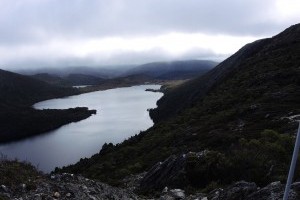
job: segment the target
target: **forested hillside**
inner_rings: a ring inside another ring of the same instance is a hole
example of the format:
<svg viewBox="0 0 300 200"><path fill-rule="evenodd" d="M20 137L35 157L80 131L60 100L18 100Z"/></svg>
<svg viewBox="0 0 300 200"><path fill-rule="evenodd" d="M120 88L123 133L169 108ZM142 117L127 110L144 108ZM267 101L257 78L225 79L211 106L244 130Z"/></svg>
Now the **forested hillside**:
<svg viewBox="0 0 300 200"><path fill-rule="evenodd" d="M48 99L62 97L81 93L77 89L66 87L58 87L29 77L6 71L0 69L0 142L6 142L24 138L43 133L52 130L68 123L78 121L88 117L95 111L90 111L86 108L81 108L62 110L36 110L31 107L34 103Z"/></svg>
<svg viewBox="0 0 300 200"><path fill-rule="evenodd" d="M208 73L201 77L186 83L181 87L168 92L158 103L158 108L150 113L156 123L154 127L133 137L118 145L106 144L99 153L88 159L83 159L76 164L65 168L62 170L74 173L81 173L89 177L117 184L119 180L133 173L139 173L149 169L155 164L165 159L171 155L185 155L187 159L181 174L165 183L165 185L180 186L198 188L208 187L212 188L239 180L253 181L260 185L264 185L275 180L285 181L293 145L292 145L297 126L296 120L300 116L300 24L290 27L275 37L257 41L247 45ZM163 188L153 188L152 184L142 188L147 190ZM204 155L199 152L206 152Z"/></svg>

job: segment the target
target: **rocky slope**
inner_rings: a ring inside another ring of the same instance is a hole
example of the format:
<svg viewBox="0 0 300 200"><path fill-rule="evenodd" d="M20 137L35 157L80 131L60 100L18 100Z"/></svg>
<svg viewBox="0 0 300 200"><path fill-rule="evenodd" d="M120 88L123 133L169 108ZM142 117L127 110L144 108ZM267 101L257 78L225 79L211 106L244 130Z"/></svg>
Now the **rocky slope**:
<svg viewBox="0 0 300 200"><path fill-rule="evenodd" d="M83 177L79 175L67 174L56 174L46 175L39 172L29 164L12 161L2 160L0 163L0 199L16 199L31 200L54 199L77 199L83 200L88 199L92 200L103 199L138 199L137 195L133 194L131 191L124 189L112 187L106 184L94 181Z"/></svg>
<svg viewBox="0 0 300 200"><path fill-rule="evenodd" d="M29 164L16 161L0 160L0 200L6 200L10 199L17 200L29 200L58 199L65 200L69 199L80 200L144 200L148 199L157 200L177 200L181 199L190 200L252 200L264 200L271 199L273 200L282 199L284 189L284 185L279 182L274 182L260 189L255 183L242 181L236 182L225 188L218 188L206 193L200 192L196 192L190 193L178 188L166 187L160 192L152 193L147 196L142 196L136 194L133 186L138 186L143 179L148 179L155 170L168 170L169 167L176 166L169 161L173 159L168 159L164 162L155 166L149 171L147 175L143 174L130 177L123 181L127 184L124 188L113 187L104 183L86 178L80 175L66 173L60 174L43 174L37 171L34 167ZM290 193L289 200L295 200L300 198L300 182L295 182L292 186Z"/></svg>

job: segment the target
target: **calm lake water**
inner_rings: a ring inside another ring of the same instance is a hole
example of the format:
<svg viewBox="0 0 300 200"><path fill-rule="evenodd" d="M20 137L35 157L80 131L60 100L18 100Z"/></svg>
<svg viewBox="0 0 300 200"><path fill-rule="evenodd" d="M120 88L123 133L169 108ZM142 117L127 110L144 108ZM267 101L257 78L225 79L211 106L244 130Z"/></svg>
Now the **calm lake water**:
<svg viewBox="0 0 300 200"><path fill-rule="evenodd" d="M147 92L144 90L148 88L155 89L159 89L160 85L143 85L124 88L120 88L103 91L99 91L65 98L48 100L33 105L37 109L51 108L49 109L63 109L79 106L97 110L97 114L79 122L75 123L71 123L60 128L43 135L13 143L0 146L0 152L6 155L10 158L17 158L21 160L26 160L30 162L41 170L49 172L55 168L78 162L80 158L89 157L99 151L105 142L120 143L125 139L151 127L153 123L149 116L147 109L156 107L157 100L162 97L162 93Z"/></svg>

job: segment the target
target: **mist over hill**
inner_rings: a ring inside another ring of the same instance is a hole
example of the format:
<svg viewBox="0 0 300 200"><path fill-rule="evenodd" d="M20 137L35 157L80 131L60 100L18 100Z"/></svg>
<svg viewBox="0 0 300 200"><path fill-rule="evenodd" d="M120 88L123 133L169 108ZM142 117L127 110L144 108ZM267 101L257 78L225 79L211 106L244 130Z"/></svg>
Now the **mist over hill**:
<svg viewBox="0 0 300 200"><path fill-rule="evenodd" d="M153 77L153 78L165 80L166 79L172 80L173 79L187 79L195 77L203 74L217 65L218 63L213 61L205 60L187 60L185 61L181 61L161 62L157 62L149 63L142 65L136 67L127 71L125 74L127 75L140 74L144 74Z"/></svg>
<svg viewBox="0 0 300 200"><path fill-rule="evenodd" d="M206 60L186 60L182 61L156 62L135 66L115 66L111 69L100 67L75 67L58 69L56 68L51 69L43 68L36 70L22 71L23 74L29 75L34 78L48 83L60 86L92 85L95 86L100 84L102 88L105 85L121 85L128 85L128 80L131 80L137 84L141 84L147 82L157 83L158 81L185 80L197 77L205 73L217 65L217 62ZM144 81L136 82L139 79ZM122 84L122 80L125 82Z"/></svg>

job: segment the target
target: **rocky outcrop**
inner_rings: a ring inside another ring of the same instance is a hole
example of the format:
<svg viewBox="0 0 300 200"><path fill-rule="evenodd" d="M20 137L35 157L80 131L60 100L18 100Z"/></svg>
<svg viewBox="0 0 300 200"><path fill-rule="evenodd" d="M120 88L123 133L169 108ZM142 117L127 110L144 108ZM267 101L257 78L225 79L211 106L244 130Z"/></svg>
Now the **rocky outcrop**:
<svg viewBox="0 0 300 200"><path fill-rule="evenodd" d="M205 150L200 152L194 153L196 152L190 152L186 154L182 154L178 156L172 155L162 162L159 162L152 167L145 175L141 180L140 183L139 189L144 192L155 190L161 190L166 187L173 188L183 188L190 184L191 184L189 175L189 169L188 165L192 163L190 162L205 161L207 158L207 156L211 151Z"/></svg>
<svg viewBox="0 0 300 200"><path fill-rule="evenodd" d="M200 200L282 200L283 196L285 185L279 182L280 181L271 183L265 187L261 188L257 187L255 183L245 182L246 181L241 181L233 184L224 189L220 188L214 190L208 194L199 193L191 195L184 195L184 191L179 189L171 190L164 189L160 198L160 200L174 200L178 199L193 200L197 199ZM289 200L296 200L300 199L300 182L295 182L292 186L289 195ZM176 192L173 191L178 191L184 196L176 196Z"/></svg>
<svg viewBox="0 0 300 200"><path fill-rule="evenodd" d="M250 183L243 181L234 184L224 189L218 189L210 193L207 198L213 200L279 200L283 198L284 191L285 187L285 185L279 182L279 181L271 183L265 187L261 188L256 187L255 183ZM295 200L300 199L300 182L295 182L292 186L290 191L289 194L289 200Z"/></svg>
<svg viewBox="0 0 300 200"><path fill-rule="evenodd" d="M257 191L257 187L255 183L251 183L243 181L239 181L241 182L237 182L224 189L217 189L213 191L208 195L208 199L217 200L239 200L246 199L248 195L252 194L252 193Z"/></svg>
<svg viewBox="0 0 300 200"><path fill-rule="evenodd" d="M280 181L271 183L265 187L259 188L254 182L239 181L225 188L218 188L207 194L200 193L192 194L187 194L183 189L189 184L187 175L188 173L186 167L191 160L192 159L200 160L207 159L207 157L211 152L206 150L201 152L196 153L192 152L178 156L173 155L169 157L164 161L156 164L142 177L140 177L140 185L138 189L151 195L152 191L162 190L159 200L171 200L180 199L193 200L197 199L202 200L273 200L282 199L284 191L285 185L279 182ZM290 191L289 200L293 200L300 199L300 182L295 182L292 186Z"/></svg>
<svg viewBox="0 0 300 200"><path fill-rule="evenodd" d="M274 182L265 187L254 192L248 196L247 197L246 199L249 200L258 200L277 199L282 199L283 197L285 186L286 185L282 184L278 181L276 182ZM300 182L296 182L292 185L291 189L289 193L289 200L295 200L300 199Z"/></svg>
<svg viewBox="0 0 300 200"><path fill-rule="evenodd" d="M168 190L167 186L163 191L162 193L163 193L161 197L160 196L160 200L165 200L180 199L185 199L186 195L185 197L185 191L181 189L174 189Z"/></svg>
<svg viewBox="0 0 300 200"><path fill-rule="evenodd" d="M143 197L139 196L132 191L136 185L135 181L139 182L141 178L144 174L130 176L126 183L133 183L126 186L126 189L122 188L113 187L106 184L85 178L83 176L66 173L62 174L42 175L37 176L26 183L19 183L13 186L0 185L0 199L3 200L11 199L16 200L53 200L57 199L66 200L70 199L79 200L103 200L107 199L116 200L126 199L131 200L144 200L148 199L157 200L225 200L277 200L282 199L285 185L279 182L274 182L262 188L257 187L256 184L244 181L237 182L225 188L218 188L207 194L202 193L188 194L183 189L177 188L172 188L165 187L157 198L157 193L150 193L148 197ZM292 185L289 195L289 200L295 200L300 199L300 182L295 182ZM168 166L168 163L176 163L180 164L181 159L177 160L176 157L171 157L160 165ZM163 179L164 176L158 176L158 171L156 171L156 177ZM159 170L159 166L156 166L155 170ZM177 170L172 171L169 167L171 174Z"/></svg>
<svg viewBox="0 0 300 200"><path fill-rule="evenodd" d="M143 191L154 190L160 190L166 186L171 187L179 187L184 185L185 180L184 173L184 169L186 160L184 155L178 157L174 155L172 155L162 162L159 162L150 169L141 181L139 189Z"/></svg>

